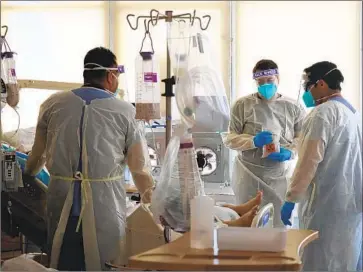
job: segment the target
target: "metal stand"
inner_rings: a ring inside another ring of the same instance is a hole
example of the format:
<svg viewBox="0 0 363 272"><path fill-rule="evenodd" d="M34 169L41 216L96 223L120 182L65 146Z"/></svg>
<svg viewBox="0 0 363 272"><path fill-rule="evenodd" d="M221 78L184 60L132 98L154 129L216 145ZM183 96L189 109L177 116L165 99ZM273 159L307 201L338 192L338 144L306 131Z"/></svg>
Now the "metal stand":
<svg viewBox="0 0 363 272"><path fill-rule="evenodd" d="M135 17L135 14L128 14L126 18L130 28L134 30L138 29L139 23L139 19L144 19L144 23L147 33L149 30L149 25L156 26L159 20L165 19L165 22L170 23L174 20L182 21L189 20L193 26L195 20L199 21L199 25L201 30L206 30L210 23L211 19L211 15L205 15L201 18L196 16L196 10L194 10L193 14L189 13L181 14L177 15L173 15L173 11L167 11L162 16L158 10L152 9L149 15L137 16L135 26L132 25L130 21L130 17ZM166 97L166 139L165 143L167 148L170 139L172 134L172 112L171 99L174 95L173 90L173 85L175 85L176 81L175 77L171 75L170 52L167 44L167 78L161 80L165 85L165 93L162 94L162 96ZM202 24L202 19L208 19L204 27ZM167 42L169 39L169 33L167 33Z"/></svg>

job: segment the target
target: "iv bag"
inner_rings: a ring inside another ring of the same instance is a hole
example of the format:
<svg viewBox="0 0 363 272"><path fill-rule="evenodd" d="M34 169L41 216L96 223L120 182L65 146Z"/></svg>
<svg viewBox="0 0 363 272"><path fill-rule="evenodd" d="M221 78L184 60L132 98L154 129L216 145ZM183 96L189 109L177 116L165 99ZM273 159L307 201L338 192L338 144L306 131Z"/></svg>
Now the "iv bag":
<svg viewBox="0 0 363 272"><path fill-rule="evenodd" d="M178 55L178 49L183 53L183 61L179 58L178 66L179 76L176 82L175 91L176 103L183 123L189 128L193 128L191 132L219 132L227 130L230 117L230 110L229 105L220 71L217 71L212 61L214 57L212 46L207 36L200 33L190 26L188 31L180 31L180 44L171 43L178 38L176 37L168 43L170 51ZM189 41L188 45L185 40ZM179 70L183 70L182 74ZM189 48L185 49L186 45Z"/></svg>
<svg viewBox="0 0 363 272"><path fill-rule="evenodd" d="M191 34L191 24L184 21L173 21L171 22L167 22L167 29L168 35L167 44L170 56L171 68L177 81L180 76L181 78L187 70L188 60L190 48Z"/></svg>
<svg viewBox="0 0 363 272"><path fill-rule="evenodd" d="M152 196L151 207L152 212L157 223L169 226L176 231L184 232L190 230L190 202L195 196L205 195L204 190L204 185L201 179L196 159L196 154L191 134L187 133L182 136L176 135L169 142L162 167L160 176L160 180L157 184Z"/></svg>
<svg viewBox="0 0 363 272"><path fill-rule="evenodd" d="M158 62L153 52L141 52L136 58L135 68L136 74L136 102L136 119L140 120L144 120L148 121L154 119L161 119L160 109L161 99L159 77L160 77L159 68Z"/></svg>
<svg viewBox="0 0 363 272"><path fill-rule="evenodd" d="M190 46L188 62L188 68L191 69L197 66L205 66L213 68L217 66L214 60L216 55L213 52L212 48L212 44L209 39L207 35L205 35L198 30L197 32L194 26L192 33L191 32Z"/></svg>
<svg viewBox="0 0 363 272"><path fill-rule="evenodd" d="M6 51L1 53L1 95L2 100L6 97L6 101L9 106L14 107L19 103L19 88L16 75L15 53L10 51Z"/></svg>
<svg viewBox="0 0 363 272"><path fill-rule="evenodd" d="M188 71L184 76L180 78L176 87L176 103L181 115L182 121L186 124L188 128L192 128L196 127L199 131L206 132L217 132L226 131L230 117L230 111L228 102L225 91L224 85L220 74L215 70L207 66L195 66Z"/></svg>
<svg viewBox="0 0 363 272"><path fill-rule="evenodd" d="M214 63L211 63L215 56L212 52L212 45L208 37L197 30L197 27L182 21L176 22L174 21L167 24L168 38L167 44L169 51L172 69L176 78L183 76L184 72L196 66L205 66L213 67Z"/></svg>

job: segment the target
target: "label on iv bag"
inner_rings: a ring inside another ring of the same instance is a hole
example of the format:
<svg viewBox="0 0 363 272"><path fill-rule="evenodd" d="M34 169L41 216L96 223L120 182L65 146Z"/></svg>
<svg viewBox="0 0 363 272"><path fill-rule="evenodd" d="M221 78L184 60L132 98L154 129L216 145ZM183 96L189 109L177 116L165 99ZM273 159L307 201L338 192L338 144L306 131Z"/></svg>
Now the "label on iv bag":
<svg viewBox="0 0 363 272"><path fill-rule="evenodd" d="M16 75L15 69L14 68L10 68L12 69L9 69L9 72L10 76L15 77Z"/></svg>
<svg viewBox="0 0 363 272"><path fill-rule="evenodd" d="M144 74L144 82L151 83L156 83L157 81L157 73L149 72L145 73Z"/></svg>

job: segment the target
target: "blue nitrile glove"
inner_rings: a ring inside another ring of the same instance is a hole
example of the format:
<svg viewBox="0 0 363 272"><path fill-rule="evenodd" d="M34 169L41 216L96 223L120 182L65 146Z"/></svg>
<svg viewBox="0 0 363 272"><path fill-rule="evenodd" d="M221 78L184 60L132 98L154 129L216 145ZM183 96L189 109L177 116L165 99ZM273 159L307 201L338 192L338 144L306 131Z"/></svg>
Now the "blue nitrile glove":
<svg viewBox="0 0 363 272"><path fill-rule="evenodd" d="M295 203L289 202L284 202L283 206L281 208L281 219L284 224L284 225L288 225L290 226L292 225L290 221L291 215L293 210L295 206Z"/></svg>
<svg viewBox="0 0 363 272"><path fill-rule="evenodd" d="M23 173L24 173L25 169L25 166L29 155L16 151L16 160L18 163ZM35 176L35 177L39 179L41 182L47 186L48 186L50 178L49 174L43 169Z"/></svg>
<svg viewBox="0 0 363 272"><path fill-rule="evenodd" d="M291 156L292 156L292 152L286 148L280 147L280 152L274 152L267 156L269 159L277 161L282 162L289 160L290 160Z"/></svg>
<svg viewBox="0 0 363 272"><path fill-rule="evenodd" d="M257 147L261 147L265 145L269 144L273 142L272 133L268 131L263 131L259 133L253 138L254 144Z"/></svg>

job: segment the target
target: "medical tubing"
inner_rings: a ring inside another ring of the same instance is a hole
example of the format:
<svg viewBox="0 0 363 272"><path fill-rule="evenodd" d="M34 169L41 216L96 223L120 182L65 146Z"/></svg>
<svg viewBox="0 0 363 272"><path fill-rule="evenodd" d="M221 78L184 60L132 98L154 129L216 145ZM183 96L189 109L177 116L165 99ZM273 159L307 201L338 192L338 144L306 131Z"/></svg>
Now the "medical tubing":
<svg viewBox="0 0 363 272"><path fill-rule="evenodd" d="M151 130L152 135L152 139L154 147L154 150L157 156L157 166L161 165L161 157L160 150L158 150L156 143L155 132L154 132L152 124L153 124L152 120L151 119L148 123L145 121L149 126Z"/></svg>
<svg viewBox="0 0 363 272"><path fill-rule="evenodd" d="M20 118L21 120L20 115L16 109L12 107L12 108L16 113L18 117L18 125L16 130L13 135L8 138L12 139L18 132L20 127Z"/></svg>

